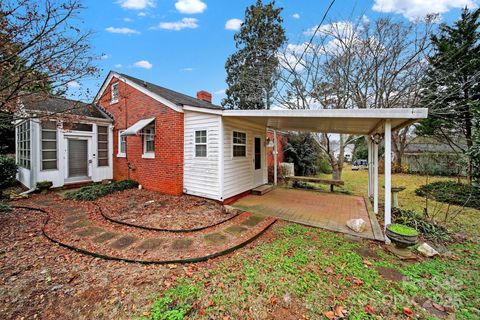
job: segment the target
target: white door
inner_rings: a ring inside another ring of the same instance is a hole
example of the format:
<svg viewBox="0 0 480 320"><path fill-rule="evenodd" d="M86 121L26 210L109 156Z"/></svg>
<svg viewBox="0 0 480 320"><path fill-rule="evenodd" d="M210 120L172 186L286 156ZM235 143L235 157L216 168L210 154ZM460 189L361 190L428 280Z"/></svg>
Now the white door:
<svg viewBox="0 0 480 320"><path fill-rule="evenodd" d="M90 152L91 148L90 143L90 139L81 137L66 137L66 160L65 164L66 168L66 179L69 181L86 180L90 178L91 174L91 161Z"/></svg>
<svg viewBox="0 0 480 320"><path fill-rule="evenodd" d="M256 187L263 184L263 161L262 146L263 146L261 137L254 137L254 144L253 148L254 152L254 160L253 158L254 166L254 187Z"/></svg>

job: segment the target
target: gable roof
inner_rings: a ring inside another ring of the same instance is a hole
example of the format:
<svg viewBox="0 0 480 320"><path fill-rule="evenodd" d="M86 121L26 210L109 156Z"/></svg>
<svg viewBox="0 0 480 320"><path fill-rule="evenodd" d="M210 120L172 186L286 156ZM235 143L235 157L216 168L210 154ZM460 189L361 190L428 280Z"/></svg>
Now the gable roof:
<svg viewBox="0 0 480 320"><path fill-rule="evenodd" d="M57 96L47 96L31 95L22 99L22 103L26 111L38 111L56 114L68 114L105 120L112 120L112 118L103 110L97 105L69 99Z"/></svg>
<svg viewBox="0 0 480 320"><path fill-rule="evenodd" d="M164 87L159 86L155 84L124 74L118 73L123 77L164 98L176 104L181 106L185 105L213 109L222 109L222 107L203 100L198 99L184 94Z"/></svg>

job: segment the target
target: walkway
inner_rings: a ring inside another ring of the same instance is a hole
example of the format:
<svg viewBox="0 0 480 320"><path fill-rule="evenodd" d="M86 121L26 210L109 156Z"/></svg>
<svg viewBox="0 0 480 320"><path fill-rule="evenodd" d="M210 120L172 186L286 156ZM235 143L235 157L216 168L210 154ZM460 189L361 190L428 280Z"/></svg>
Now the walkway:
<svg viewBox="0 0 480 320"><path fill-rule="evenodd" d="M244 210L277 217L289 221L353 235L365 238L384 241L382 231L374 214L368 211L364 198L357 196L353 196L334 193L328 193L282 188L277 188L272 191L262 196L250 195L243 198L234 203L233 206ZM361 233L357 233L347 227L346 222L353 218L361 218L366 221L367 227L365 231Z"/></svg>

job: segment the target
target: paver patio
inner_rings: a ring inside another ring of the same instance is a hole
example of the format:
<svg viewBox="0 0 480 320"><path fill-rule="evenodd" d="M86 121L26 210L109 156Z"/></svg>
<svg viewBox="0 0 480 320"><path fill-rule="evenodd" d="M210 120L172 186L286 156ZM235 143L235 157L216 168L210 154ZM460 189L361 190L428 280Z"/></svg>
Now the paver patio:
<svg viewBox="0 0 480 320"><path fill-rule="evenodd" d="M233 204L233 206L248 211L277 217L289 221L353 235L365 238L384 241L384 238L377 220L373 212L369 212L367 206L363 197L332 193L326 193L283 188L277 188L262 196L250 195L242 198ZM357 233L347 227L345 222L354 218L361 218L366 221L367 229L361 233Z"/></svg>

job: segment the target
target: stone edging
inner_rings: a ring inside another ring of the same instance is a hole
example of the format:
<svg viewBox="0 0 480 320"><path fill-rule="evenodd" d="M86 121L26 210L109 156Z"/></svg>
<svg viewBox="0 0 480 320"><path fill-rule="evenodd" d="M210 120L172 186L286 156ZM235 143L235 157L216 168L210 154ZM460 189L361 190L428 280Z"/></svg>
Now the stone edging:
<svg viewBox="0 0 480 320"><path fill-rule="evenodd" d="M102 217L111 222L127 226L146 230L155 231L165 232L180 233L188 233L195 232L203 230L214 227L229 221L238 216L242 212L239 212L228 218L219 222L213 224L192 229L173 229L159 228L144 226L132 223L121 221L110 217L105 214L99 205L95 203Z"/></svg>
<svg viewBox="0 0 480 320"><path fill-rule="evenodd" d="M38 211L45 213L47 217L42 228L42 233L48 240L61 246L77 252L97 258L100 258L106 260L121 261L130 263L149 264L171 264L178 263L180 264L201 262L230 253L254 241L276 222L278 219L274 219L258 233L252 237L234 246L218 252L205 256L186 259L164 260L149 260L129 259L111 256L100 254L64 243L51 237L45 232L45 228L51 218L48 212L40 208L24 206L11 206L14 208L20 208Z"/></svg>

